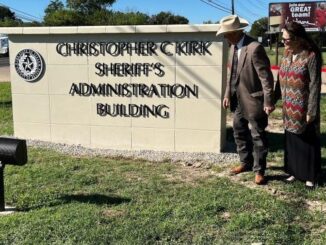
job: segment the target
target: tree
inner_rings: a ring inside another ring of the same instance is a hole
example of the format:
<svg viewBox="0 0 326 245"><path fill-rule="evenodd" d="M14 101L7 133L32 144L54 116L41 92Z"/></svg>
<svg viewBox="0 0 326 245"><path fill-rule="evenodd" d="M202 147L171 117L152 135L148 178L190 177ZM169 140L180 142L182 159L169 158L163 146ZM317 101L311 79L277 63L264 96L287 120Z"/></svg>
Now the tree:
<svg viewBox="0 0 326 245"><path fill-rule="evenodd" d="M210 20L206 21L204 21L203 24L217 24L220 22L218 21L214 22Z"/></svg>
<svg viewBox="0 0 326 245"><path fill-rule="evenodd" d="M16 20L5 17L4 19L0 20L0 27L15 27L20 26L22 25L22 21L20 20Z"/></svg>
<svg viewBox="0 0 326 245"><path fill-rule="evenodd" d="M85 19L86 25L107 25L111 24L112 18L112 14L110 11L104 10L97 10L90 14L86 16L88 17Z"/></svg>
<svg viewBox="0 0 326 245"><path fill-rule="evenodd" d="M0 20L2 21L6 18L12 20L16 20L15 13L13 13L10 9L6 7L0 6Z"/></svg>
<svg viewBox="0 0 326 245"><path fill-rule="evenodd" d="M172 14L171 12L163 12L163 11L155 15L153 15L150 20L150 24L188 24L189 22L190 21L186 18L182 16Z"/></svg>
<svg viewBox="0 0 326 245"><path fill-rule="evenodd" d="M37 21L34 21L30 22L24 22L23 21L22 26L27 27L37 27L42 26L42 23L41 23Z"/></svg>
<svg viewBox="0 0 326 245"><path fill-rule="evenodd" d="M252 25L250 32L249 32L251 36L255 37L256 38L260 36L263 36L268 29L268 19L266 16L255 21L254 22Z"/></svg>
<svg viewBox="0 0 326 245"><path fill-rule="evenodd" d="M117 11L112 13L112 19L110 23L112 25L146 25L149 23L150 17L150 16L140 12L129 12L125 13Z"/></svg>
<svg viewBox="0 0 326 245"><path fill-rule="evenodd" d="M47 15L52 13L56 11L63 10L64 8L64 4L59 0L52 0L45 10L45 14Z"/></svg>
<svg viewBox="0 0 326 245"><path fill-rule="evenodd" d="M20 19L16 17L14 12L12 12L9 8L1 6L0 7L0 27L8 27L27 26L39 26L42 24L36 21L28 22L24 22Z"/></svg>
<svg viewBox="0 0 326 245"><path fill-rule="evenodd" d="M67 0L67 5L70 9L75 10L79 12L90 14L95 11L101 10L105 10L114 3L115 3L116 0Z"/></svg>
<svg viewBox="0 0 326 245"><path fill-rule="evenodd" d="M0 26L3 27L11 27L22 26L23 23L21 19L17 18L16 19L15 13L10 10L10 9L6 7L0 6Z"/></svg>
<svg viewBox="0 0 326 245"><path fill-rule="evenodd" d="M160 24L187 24L189 21L185 17L173 14L169 12L160 12L159 14L150 16L140 12L127 12L127 13L106 9L113 4L117 0L67 0L67 7L63 6L62 0L52 0L45 11L44 24L48 26L58 26L89 25L137 25Z"/></svg>
<svg viewBox="0 0 326 245"><path fill-rule="evenodd" d="M63 9L64 10L60 10L47 14L44 18L44 24L47 26L71 26L86 25L85 20L86 20L83 15L75 11Z"/></svg>
<svg viewBox="0 0 326 245"><path fill-rule="evenodd" d="M151 16L147 16L149 15L136 11L138 12L132 12L124 13L126 18L128 19L128 23L125 24L130 25L145 25L149 23L150 17Z"/></svg>

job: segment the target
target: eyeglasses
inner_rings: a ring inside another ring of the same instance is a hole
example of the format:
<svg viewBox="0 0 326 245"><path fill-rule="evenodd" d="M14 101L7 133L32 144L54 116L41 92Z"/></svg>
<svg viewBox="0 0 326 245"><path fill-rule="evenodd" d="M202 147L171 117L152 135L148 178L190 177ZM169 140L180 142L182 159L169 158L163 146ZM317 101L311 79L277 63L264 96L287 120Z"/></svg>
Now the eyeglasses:
<svg viewBox="0 0 326 245"><path fill-rule="evenodd" d="M293 38L282 38L282 41L283 43L287 43L293 40Z"/></svg>

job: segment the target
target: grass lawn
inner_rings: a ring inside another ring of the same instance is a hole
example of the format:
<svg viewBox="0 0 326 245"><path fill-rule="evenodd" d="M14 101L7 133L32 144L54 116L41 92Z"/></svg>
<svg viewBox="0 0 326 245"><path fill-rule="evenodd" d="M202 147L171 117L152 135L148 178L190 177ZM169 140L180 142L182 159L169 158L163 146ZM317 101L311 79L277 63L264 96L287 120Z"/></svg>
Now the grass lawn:
<svg viewBox="0 0 326 245"><path fill-rule="evenodd" d="M10 83L0 83L0 135L12 135L13 133L12 111L11 109L12 107L12 103L10 89Z"/></svg>
<svg viewBox="0 0 326 245"><path fill-rule="evenodd" d="M20 211L8 216L0 216L0 244L222 244L249 244L257 242L264 244L326 244L326 188L324 182L314 191L307 191L302 183L296 182L288 186L282 182L282 133L269 133L271 146L268 161L268 186L257 186L253 184L254 173L248 173L237 176L228 176L229 165L222 163L204 167L187 166L168 162L156 163L131 159L99 157L71 156L50 150L29 147L29 163L23 167L7 166L5 170L6 202L16 207ZM9 83L0 83L0 135L13 133ZM322 123L323 157L323 180L326 178L325 164L326 160L326 126ZM322 109L324 122L326 118L326 98L323 96ZM275 113L275 117L279 117L279 113Z"/></svg>

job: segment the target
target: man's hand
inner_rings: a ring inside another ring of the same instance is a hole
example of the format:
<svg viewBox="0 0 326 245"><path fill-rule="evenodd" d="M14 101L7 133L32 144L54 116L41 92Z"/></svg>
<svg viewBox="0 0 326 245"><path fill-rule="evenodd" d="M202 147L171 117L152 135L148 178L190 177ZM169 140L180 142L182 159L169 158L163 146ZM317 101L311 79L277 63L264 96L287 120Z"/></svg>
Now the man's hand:
<svg viewBox="0 0 326 245"><path fill-rule="evenodd" d="M308 115L306 115L306 122L308 123L312 123L310 122L314 121L315 117Z"/></svg>
<svg viewBox="0 0 326 245"><path fill-rule="evenodd" d="M230 103L229 98L224 98L223 101L223 108L226 109L229 107Z"/></svg>
<svg viewBox="0 0 326 245"><path fill-rule="evenodd" d="M265 113L268 115L275 110L275 106L265 106L264 109Z"/></svg>

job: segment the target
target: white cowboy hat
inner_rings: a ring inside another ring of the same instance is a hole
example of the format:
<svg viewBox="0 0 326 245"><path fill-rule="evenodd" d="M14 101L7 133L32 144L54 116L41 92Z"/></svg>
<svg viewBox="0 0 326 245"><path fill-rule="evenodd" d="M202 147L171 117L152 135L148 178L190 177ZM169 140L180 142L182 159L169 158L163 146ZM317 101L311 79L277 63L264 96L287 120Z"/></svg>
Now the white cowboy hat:
<svg viewBox="0 0 326 245"><path fill-rule="evenodd" d="M218 36L225 33L232 32L245 29L249 24L248 21L242 18L240 18L236 15L229 15L231 16L227 16L221 19L219 25L220 23L220 28L217 32L216 36Z"/></svg>

